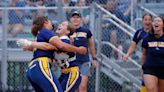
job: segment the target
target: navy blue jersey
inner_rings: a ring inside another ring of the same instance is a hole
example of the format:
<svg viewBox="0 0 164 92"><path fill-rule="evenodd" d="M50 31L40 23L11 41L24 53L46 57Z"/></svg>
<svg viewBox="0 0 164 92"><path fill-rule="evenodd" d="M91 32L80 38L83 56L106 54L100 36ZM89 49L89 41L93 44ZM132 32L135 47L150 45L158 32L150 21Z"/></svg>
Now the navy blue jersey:
<svg viewBox="0 0 164 92"><path fill-rule="evenodd" d="M134 37L133 36L133 41L136 42L137 45L138 43L139 42L145 38L148 34L148 33L144 31L144 28L142 28L136 31Z"/></svg>
<svg viewBox="0 0 164 92"><path fill-rule="evenodd" d="M42 28L39 32L36 37L36 41L39 42L45 42L49 43L50 41L51 40L55 37L57 37L55 33L54 32L44 28ZM45 51L47 50L36 49L34 52L33 56L34 58L33 59L40 57L48 57L52 59L53 59L53 56L54 50L49 50Z"/></svg>
<svg viewBox="0 0 164 92"><path fill-rule="evenodd" d="M159 38L155 38L155 37L148 36L143 40L142 47L146 49L147 49L147 55L145 61L144 65L145 63L145 65L154 66L163 66L164 68L164 35Z"/></svg>
<svg viewBox="0 0 164 92"><path fill-rule="evenodd" d="M61 50L57 50L59 51L55 52L56 58L54 59L58 59L58 58L60 59L56 62L58 62L60 67L63 68L67 68L75 66L79 65L78 64L76 60L76 58L75 53L71 52L66 52ZM59 38L64 42L68 44L71 44L70 40L68 36L63 36ZM65 53L63 54L62 55L61 57L61 52L62 53ZM67 59L66 61L61 61L64 60Z"/></svg>
<svg viewBox="0 0 164 92"><path fill-rule="evenodd" d="M87 48L87 52L86 55L82 55L77 53L76 56L76 60L80 63L88 62L89 60L88 44L88 39L92 37L92 34L90 30L83 27L81 27L77 29L76 30L72 37L74 37L74 45L78 47L83 46Z"/></svg>

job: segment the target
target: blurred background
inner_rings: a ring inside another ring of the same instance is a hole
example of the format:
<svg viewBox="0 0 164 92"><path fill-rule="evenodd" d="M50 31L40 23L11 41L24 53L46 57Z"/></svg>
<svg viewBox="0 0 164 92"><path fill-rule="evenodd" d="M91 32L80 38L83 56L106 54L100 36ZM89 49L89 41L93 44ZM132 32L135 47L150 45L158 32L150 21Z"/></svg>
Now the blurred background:
<svg viewBox="0 0 164 92"><path fill-rule="evenodd" d="M92 69L92 74L89 80L88 88L88 92L139 92L141 85L142 78L141 75L141 45L139 45L137 49L131 58L126 62L123 61L123 56L127 51L135 31L143 26L142 21L142 17L146 12L154 16L160 15L164 16L164 0L0 0L0 92L34 92L33 88L26 79L25 73L28 62L32 57L32 52L23 52L21 48L16 45L16 40L20 38L25 38L31 40L35 40L31 33L31 29L32 21L35 17L44 15L49 17L56 26L65 20L69 19L71 10L75 9L81 12L83 20L83 25L91 30L93 34L97 52L98 62L98 66L96 69ZM53 67L54 71L59 75L58 71L56 67Z"/></svg>

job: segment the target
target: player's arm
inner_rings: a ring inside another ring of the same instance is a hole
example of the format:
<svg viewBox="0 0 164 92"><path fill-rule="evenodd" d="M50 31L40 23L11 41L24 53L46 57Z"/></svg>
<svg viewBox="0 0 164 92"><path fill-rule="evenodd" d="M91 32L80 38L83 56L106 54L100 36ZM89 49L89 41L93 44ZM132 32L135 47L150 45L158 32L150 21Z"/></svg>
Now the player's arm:
<svg viewBox="0 0 164 92"><path fill-rule="evenodd" d="M133 7L137 5L138 1L139 0L132 0L132 1L129 5L127 9L124 13L124 16L128 16L126 15L130 14L131 10L132 12Z"/></svg>
<svg viewBox="0 0 164 92"><path fill-rule="evenodd" d="M149 43L148 38L144 38L142 44L142 52L141 61L142 65L143 65L147 55L148 43L148 41Z"/></svg>
<svg viewBox="0 0 164 92"><path fill-rule="evenodd" d="M88 39L88 42L90 53L92 57L92 58L96 58L95 46L94 45L93 38L92 37Z"/></svg>
<svg viewBox="0 0 164 92"><path fill-rule="evenodd" d="M86 54L87 50L85 47L76 47L72 45L62 42L57 36L52 37L49 41L49 43L51 43L54 49L55 46L56 47L59 49L69 52L76 52L80 54ZM33 44L33 48L35 46L38 48L38 47L39 43L33 43L33 42L26 39L18 39L17 42L18 45L22 47L27 46L32 46ZM45 46L41 47L39 47L41 49L46 49L44 48Z"/></svg>
<svg viewBox="0 0 164 92"><path fill-rule="evenodd" d="M142 49L142 53L141 60L143 66L147 53L147 49L143 48Z"/></svg>
<svg viewBox="0 0 164 92"><path fill-rule="evenodd" d="M94 44L93 37L92 37L88 39L88 44L91 56L92 56L93 62L92 63L95 68L97 66L97 62L95 61L97 61L95 48Z"/></svg>
<svg viewBox="0 0 164 92"><path fill-rule="evenodd" d="M31 46L22 46L22 49L25 51L34 51L34 48Z"/></svg>
<svg viewBox="0 0 164 92"><path fill-rule="evenodd" d="M43 42L32 42L31 46L34 48L37 48L43 50L57 50L57 48L56 47L49 43Z"/></svg>
<svg viewBox="0 0 164 92"><path fill-rule="evenodd" d="M124 57L124 60L127 61L129 57L130 56L131 56L135 49L137 45L136 42L132 41L127 53Z"/></svg>
<svg viewBox="0 0 164 92"><path fill-rule="evenodd" d="M60 37L55 37L51 39L50 38L49 43L50 43L54 46L55 46L59 49L64 50L62 51L72 52L76 52L80 54L86 54L87 50L85 47L76 47L74 46L61 41L59 38Z"/></svg>
<svg viewBox="0 0 164 92"><path fill-rule="evenodd" d="M36 48L43 50L57 50L57 48L51 44L44 42L40 42L30 41L26 39L18 39L17 42L18 46L21 46L22 47L24 51L33 51L35 47Z"/></svg>

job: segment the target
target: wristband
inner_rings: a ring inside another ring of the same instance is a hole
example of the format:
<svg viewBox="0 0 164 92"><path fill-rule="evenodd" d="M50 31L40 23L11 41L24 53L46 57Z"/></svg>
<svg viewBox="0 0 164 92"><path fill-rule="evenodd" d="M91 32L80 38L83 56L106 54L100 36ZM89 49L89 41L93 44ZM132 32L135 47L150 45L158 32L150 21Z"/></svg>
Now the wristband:
<svg viewBox="0 0 164 92"><path fill-rule="evenodd" d="M97 58L95 57L91 58L94 60L97 60Z"/></svg>

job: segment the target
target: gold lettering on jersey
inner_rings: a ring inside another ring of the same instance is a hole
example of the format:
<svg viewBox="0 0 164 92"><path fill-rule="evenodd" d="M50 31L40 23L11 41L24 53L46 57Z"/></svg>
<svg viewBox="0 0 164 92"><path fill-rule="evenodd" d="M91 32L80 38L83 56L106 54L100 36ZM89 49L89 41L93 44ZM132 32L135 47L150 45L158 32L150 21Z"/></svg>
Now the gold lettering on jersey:
<svg viewBox="0 0 164 92"><path fill-rule="evenodd" d="M164 42L158 42L158 47L164 47Z"/></svg>
<svg viewBox="0 0 164 92"><path fill-rule="evenodd" d="M74 34L69 37L74 38L76 37L76 33L72 33Z"/></svg>
<svg viewBox="0 0 164 92"><path fill-rule="evenodd" d="M86 38L87 37L87 33L83 32L79 32L75 33L71 36L72 38L79 37L85 37Z"/></svg>
<svg viewBox="0 0 164 92"><path fill-rule="evenodd" d="M157 47L157 42L148 42L149 47Z"/></svg>
<svg viewBox="0 0 164 92"><path fill-rule="evenodd" d="M151 47L164 47L164 42L148 42L148 46Z"/></svg>
<svg viewBox="0 0 164 92"><path fill-rule="evenodd" d="M87 35L85 32L78 32L77 35L77 37L85 37L86 39Z"/></svg>

